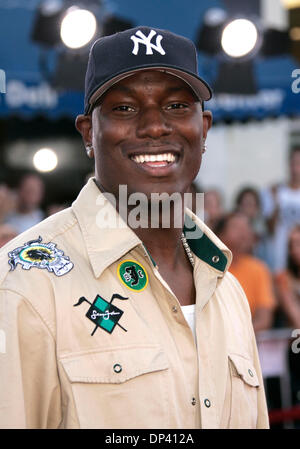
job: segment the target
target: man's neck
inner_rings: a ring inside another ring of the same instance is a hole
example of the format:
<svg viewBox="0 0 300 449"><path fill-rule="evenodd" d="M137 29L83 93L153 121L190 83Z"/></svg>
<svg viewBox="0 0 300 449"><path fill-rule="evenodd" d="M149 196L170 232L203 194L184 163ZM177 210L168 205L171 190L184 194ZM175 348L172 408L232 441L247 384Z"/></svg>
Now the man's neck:
<svg viewBox="0 0 300 449"><path fill-rule="evenodd" d="M116 208L121 217L139 238L143 243L153 259L158 263L174 267L181 263L186 263L186 255L181 242L181 236L184 223L184 201L179 201L176 205L172 203L169 208L163 206L158 209L149 201L144 207L145 218L139 217L140 226L135 226L131 219L131 214L135 206L129 206L127 201L126 207L119 204L119 199L115 197L116 203ZM101 192L106 193L107 189L95 178L95 182Z"/></svg>
<svg viewBox="0 0 300 449"><path fill-rule="evenodd" d="M139 228L133 230L143 243L153 259L158 262L163 262L171 267L175 267L178 263L184 254L181 240L181 236L182 230L174 228L172 229L147 229Z"/></svg>

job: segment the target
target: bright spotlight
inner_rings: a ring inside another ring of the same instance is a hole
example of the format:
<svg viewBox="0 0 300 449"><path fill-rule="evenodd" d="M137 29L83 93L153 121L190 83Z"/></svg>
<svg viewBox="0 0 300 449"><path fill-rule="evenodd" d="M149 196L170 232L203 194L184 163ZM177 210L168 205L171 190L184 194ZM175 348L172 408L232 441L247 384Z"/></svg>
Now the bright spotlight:
<svg viewBox="0 0 300 449"><path fill-rule="evenodd" d="M55 169L57 165L57 157L56 153L52 150L47 148L42 148L36 152L33 158L33 163L36 169L41 172L47 172L51 171Z"/></svg>
<svg viewBox="0 0 300 449"><path fill-rule="evenodd" d="M79 9L75 7L70 7L67 11L65 16L61 24L61 29L60 33L63 43L68 47L74 49L82 47L86 45L92 39L95 34L97 26L97 22L94 14L87 10Z"/></svg>
<svg viewBox="0 0 300 449"><path fill-rule="evenodd" d="M255 25L250 21L246 19L236 19L228 24L224 29L222 34L221 43L223 49L225 53L234 58L238 58L246 55L250 53L254 48L257 42L258 38L258 31Z"/></svg>

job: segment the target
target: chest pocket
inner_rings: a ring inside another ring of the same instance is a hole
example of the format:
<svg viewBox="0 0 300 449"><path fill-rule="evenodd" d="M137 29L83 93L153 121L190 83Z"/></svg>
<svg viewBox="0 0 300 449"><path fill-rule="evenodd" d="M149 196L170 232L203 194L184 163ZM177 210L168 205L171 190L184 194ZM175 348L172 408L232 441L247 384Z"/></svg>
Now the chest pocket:
<svg viewBox="0 0 300 449"><path fill-rule="evenodd" d="M137 347L125 347L86 353L75 356L70 356L59 359L70 383L81 428L148 428L168 426L168 373L169 363L165 354L159 346L152 345Z"/></svg>
<svg viewBox="0 0 300 449"><path fill-rule="evenodd" d="M231 406L229 422L229 428L256 428L257 418L257 389L260 385L256 371L250 359L238 354L229 354L230 382L231 380Z"/></svg>

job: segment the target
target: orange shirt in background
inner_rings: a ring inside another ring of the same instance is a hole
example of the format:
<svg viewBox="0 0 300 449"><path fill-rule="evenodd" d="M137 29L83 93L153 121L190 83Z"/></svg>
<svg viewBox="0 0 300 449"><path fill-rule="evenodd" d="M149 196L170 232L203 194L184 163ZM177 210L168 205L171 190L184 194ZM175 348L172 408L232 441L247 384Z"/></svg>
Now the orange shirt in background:
<svg viewBox="0 0 300 449"><path fill-rule="evenodd" d="M229 270L237 279L243 288L248 299L251 311L253 317L257 309L262 307L272 309L276 306L271 274L267 266L260 260L250 255L244 255L239 257L239 259L230 266Z"/></svg>

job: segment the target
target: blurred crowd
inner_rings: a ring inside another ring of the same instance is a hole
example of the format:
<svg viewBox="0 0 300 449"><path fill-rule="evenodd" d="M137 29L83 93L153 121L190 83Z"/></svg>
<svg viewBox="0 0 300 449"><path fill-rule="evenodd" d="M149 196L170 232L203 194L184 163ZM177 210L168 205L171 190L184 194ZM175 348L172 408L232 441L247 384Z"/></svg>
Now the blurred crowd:
<svg viewBox="0 0 300 449"><path fill-rule="evenodd" d="M229 270L239 281L246 293L249 302L255 333L275 327L288 327L292 329L300 329L300 145L291 148L289 156L289 177L286 182L269 186L261 191L251 186L244 186L236 195L232 211L225 211L221 192L216 189L206 191L204 197L204 208L205 222L231 250L233 254L233 261Z"/></svg>
<svg viewBox="0 0 300 449"><path fill-rule="evenodd" d="M205 221L217 235L231 250L233 254L233 261L229 270L238 280L242 286L247 296L252 316L253 326L257 337L264 331L282 328L287 329L296 330L300 336L300 145L291 149L289 156L289 176L286 182L270 186L262 190L255 189L251 186L245 186L235 195L233 211L224 211L221 191L214 189L205 192L204 199L204 209ZM300 371L299 354L292 351L291 338L286 355L290 381L291 403L296 406L300 404ZM276 391L275 385L270 383L267 396L269 408L272 408L272 397Z"/></svg>

